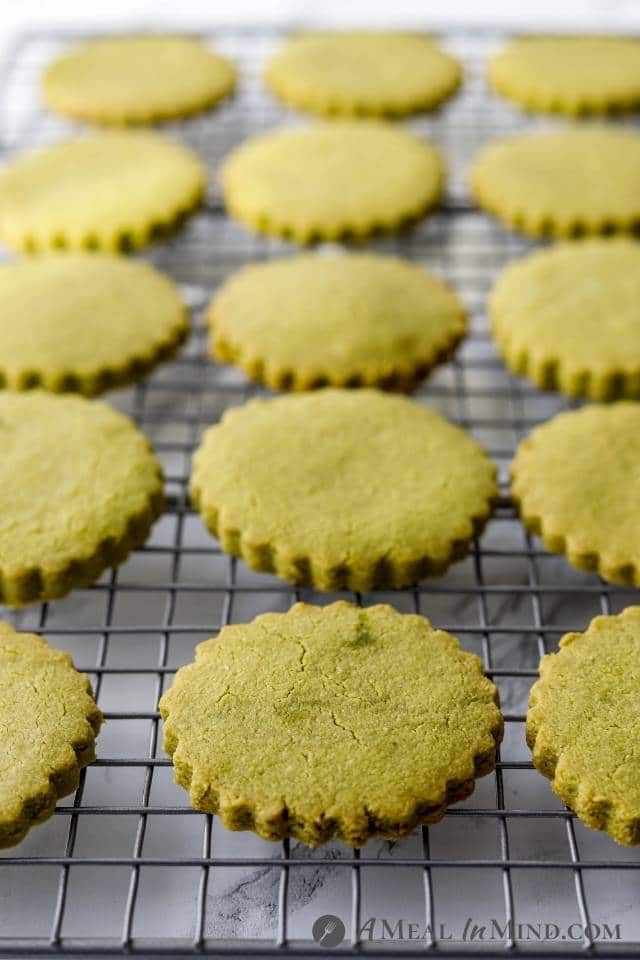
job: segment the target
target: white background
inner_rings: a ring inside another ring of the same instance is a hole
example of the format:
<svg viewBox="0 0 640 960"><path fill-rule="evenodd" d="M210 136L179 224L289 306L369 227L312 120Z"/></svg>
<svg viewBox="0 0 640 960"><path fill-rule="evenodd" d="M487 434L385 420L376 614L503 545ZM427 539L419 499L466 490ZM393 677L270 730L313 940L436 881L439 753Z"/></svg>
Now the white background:
<svg viewBox="0 0 640 960"><path fill-rule="evenodd" d="M40 0L0 0L0 44L6 43L16 31L31 27L55 26L104 28L192 26L248 22L386 25L431 27L459 24L514 27L521 30L542 28L621 31L640 30L640 2L636 0L533 0L529 2L500 0L368 0L237 0L231 3L212 0L113 0L93 4L88 0L59 0L44 3Z"/></svg>

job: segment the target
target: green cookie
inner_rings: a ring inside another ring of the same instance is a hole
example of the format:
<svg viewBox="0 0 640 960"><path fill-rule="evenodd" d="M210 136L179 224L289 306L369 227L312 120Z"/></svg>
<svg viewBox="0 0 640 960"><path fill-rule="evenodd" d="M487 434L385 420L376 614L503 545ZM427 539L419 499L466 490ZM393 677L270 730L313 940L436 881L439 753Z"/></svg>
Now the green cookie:
<svg viewBox="0 0 640 960"><path fill-rule="evenodd" d="M158 236L172 230L201 204L206 182L205 171L197 155L187 148L155 133L143 131L101 133L53 145L15 159L0 175L0 239L8 246L20 252L40 252L56 248L95 249L111 252L142 247Z"/></svg>
<svg viewBox="0 0 640 960"><path fill-rule="evenodd" d="M358 390L327 389L305 394L294 394L271 400L256 400L226 412L220 424L209 429L195 455L191 484L191 496L206 525L227 552L241 557L256 570L273 572L294 583L311 584L322 590L367 590L380 587L403 587L428 575L441 575L452 562L464 556L474 535L484 527L497 495L494 466L475 441L436 413L405 398L366 389Z"/></svg>
<svg viewBox="0 0 640 960"><path fill-rule="evenodd" d="M53 391L76 391L89 396L110 388L133 382L150 372L158 363L173 356L189 331L187 310L173 282L146 263L122 257L85 253L46 254L0 266L0 384L15 389L24 389L39 385Z"/></svg>
<svg viewBox="0 0 640 960"><path fill-rule="evenodd" d="M176 36L141 35L102 37L85 44L56 60L45 72L42 87L44 98L52 109L75 119L108 125L147 124L186 116L214 105L233 90L236 82L236 72L230 62L211 51L196 39Z"/></svg>
<svg viewBox="0 0 640 960"><path fill-rule="evenodd" d="M258 232L288 237L300 243L351 237L361 239L376 230L394 231L407 222L421 216L439 201L443 188L444 172L439 154L431 145L389 124L372 121L343 121L306 128L278 130L251 138L231 153L222 169L222 185L225 202L231 215Z"/></svg>
<svg viewBox="0 0 640 960"><path fill-rule="evenodd" d="M68 654L50 647L40 636L17 632L7 623L0 622L0 848L11 847L21 842L31 827L51 816L58 798L73 792L78 786L80 770L95 759L94 742L102 721L102 716L94 701L87 676L76 671Z"/></svg>
<svg viewBox="0 0 640 960"><path fill-rule="evenodd" d="M278 97L291 106L323 115L372 116L398 116L434 108L458 89L462 74L461 65L428 37L394 32L349 31L340 33L310 33L290 37L267 66L265 77L267 85Z"/></svg>
<svg viewBox="0 0 640 960"><path fill-rule="evenodd" d="M161 469L144 436L129 419L105 404L71 395L59 396L41 391L18 393L0 390L0 602L13 606L62 597L75 587L93 583L107 567L123 562L133 548L143 545L154 521L163 510L163 486Z"/></svg>
<svg viewBox="0 0 640 960"><path fill-rule="evenodd" d="M440 821L448 805L472 793L475 779L492 771L503 728L497 689L483 674L480 658L462 650L454 636L434 629L426 618L401 614L385 604L362 609L343 601L322 608L298 603L286 614L263 614L249 624L226 626L220 635L199 645L195 662L179 670L173 685L159 703L164 722L164 748L173 758L176 781L188 790L194 808L219 815L226 828L254 831L270 841L290 835L313 847L335 836L357 848L373 837L397 838L412 832L418 824Z"/></svg>
<svg viewBox="0 0 640 960"><path fill-rule="evenodd" d="M640 606L631 606L616 616L600 616L595 618L584 633L569 633L561 639L559 653L543 657L540 667L540 678L532 687L527 718L527 738L536 768L551 780L552 789L591 828L606 831L620 844L640 844L640 755L637 744L640 731L640 702L638 698L638 677L640 669Z"/></svg>
<svg viewBox="0 0 640 960"><path fill-rule="evenodd" d="M578 568L597 571L604 579L616 583L640 586L640 504L638 498L638 477L640 473L640 404L622 401L607 406L589 405L579 410L561 414L538 427L520 444L512 465L512 494L526 528L540 536L550 551L566 555L570 562Z"/></svg>
<svg viewBox="0 0 640 960"><path fill-rule="evenodd" d="M303 390L329 384L337 386L377 386L393 389L412 389L435 364L449 359L466 331L466 309L452 290L436 277L409 261L369 254L348 254L337 256L301 255L249 265L231 277L213 299L208 316L214 357L219 361L236 363L253 379L277 389Z"/></svg>

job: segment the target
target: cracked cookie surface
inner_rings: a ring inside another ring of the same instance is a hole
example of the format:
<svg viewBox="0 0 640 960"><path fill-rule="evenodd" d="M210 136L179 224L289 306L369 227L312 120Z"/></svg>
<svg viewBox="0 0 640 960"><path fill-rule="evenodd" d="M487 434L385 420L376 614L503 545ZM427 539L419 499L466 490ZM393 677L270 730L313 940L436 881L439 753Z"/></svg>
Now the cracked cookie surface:
<svg viewBox="0 0 640 960"><path fill-rule="evenodd" d="M575 115L637 109L640 104L640 44L636 38L597 36L533 36L514 38L490 60L488 71L490 84L495 91L529 109Z"/></svg>
<svg viewBox="0 0 640 960"><path fill-rule="evenodd" d="M465 556L473 536L483 528L497 497L495 468L480 446L463 431L434 412L406 398L369 389L347 390L330 388L268 400L258 399L226 412L220 424L209 429L195 455L190 494L206 525L227 552L241 557L254 569L274 573L297 584L310 584L322 590L366 590L385 586L402 587L426 576L441 575L450 563Z"/></svg>
<svg viewBox="0 0 640 960"><path fill-rule="evenodd" d="M68 654L50 647L37 635L16 632L8 623L0 622L0 849L19 844L32 826L47 819L53 812L57 799L74 791L78 786L80 770L95 759L94 742L103 718L94 701L88 677L76 671Z"/></svg>
<svg viewBox="0 0 640 960"><path fill-rule="evenodd" d="M231 63L210 50L194 38L175 36L140 36L103 37L85 44L56 60L45 72L42 87L44 98L51 109L76 119L107 125L146 124L185 116L214 105L234 89L237 74Z"/></svg>
<svg viewBox="0 0 640 960"><path fill-rule="evenodd" d="M40 252L56 248L111 250L142 248L153 239L173 229L200 205L206 184L205 170L194 151L156 133L145 131L99 133L49 146L14 159L0 174L0 238L8 247L21 252Z"/></svg>
<svg viewBox="0 0 640 960"><path fill-rule="evenodd" d="M578 410L560 414L535 429L518 447L512 466L512 495L523 522L529 531L540 536L550 552L564 554L573 565L581 569L597 571L604 579L615 583L640 586L640 504L638 498L638 477L640 473L640 404L626 401L607 405L590 405Z"/></svg>
<svg viewBox="0 0 640 960"><path fill-rule="evenodd" d="M506 363L513 372L526 376L542 389L558 389L572 396L584 396L595 400L640 399L640 244L629 239L596 239L556 245L547 250L538 251L509 265L498 279L490 299L490 314L492 334Z"/></svg>
<svg viewBox="0 0 640 960"><path fill-rule="evenodd" d="M436 363L449 359L466 331L466 310L456 294L436 277L415 264L393 257L368 254L346 254L338 256L301 255L250 265L232 275L212 301L208 315L214 357L219 361L237 363L251 378L272 387L299 390L330 384L337 386L377 386L406 390L416 385Z"/></svg>
<svg viewBox="0 0 640 960"><path fill-rule="evenodd" d="M434 108L458 88L462 74L459 63L441 49L435 41L425 36L388 32L347 31L338 33L315 32L290 37L267 66L265 78L268 87L288 105L322 115L397 116Z"/></svg>
<svg viewBox="0 0 640 960"><path fill-rule="evenodd" d="M249 624L226 626L219 636L198 645L195 662L178 670L173 686L159 702L164 722L164 749L172 756L176 780L189 791L191 803L197 809L218 814L227 829L251 829L270 841L290 835L313 847L336 837L356 847L374 836L396 838L410 833L419 824L440 821L448 805L471 794L475 778L492 771L503 728L496 687L483 674L481 659L462 650L454 636L434 629L425 617L401 614L388 605L363 609L342 601L323 608L297 603L287 614L263 614Z"/></svg>
<svg viewBox="0 0 640 960"><path fill-rule="evenodd" d="M146 439L129 418L102 403L71 395L61 396L38 390L20 393L0 390L0 602L13 606L62 597L74 587L92 584L106 568L122 562L134 548L143 544L163 507L163 486L161 469Z"/></svg>
<svg viewBox="0 0 640 960"><path fill-rule="evenodd" d="M540 665L540 677L531 690L526 730L536 768L551 781L552 789L590 828L607 831L619 844L640 844L640 701L638 697L638 680L640 673L640 606L632 606L615 616L596 616L584 633L569 633L561 639L559 653L545 656Z"/></svg>
<svg viewBox="0 0 640 960"><path fill-rule="evenodd" d="M151 371L160 361L170 359L188 333L187 311L174 284L166 277L144 262L114 256L84 253L44 255L0 266L0 384L13 389L26 389L37 385L56 392L76 391L88 395L135 381Z"/></svg>
<svg viewBox="0 0 640 960"><path fill-rule="evenodd" d="M225 162L221 176L224 199L230 214L258 232L291 238L301 244L347 237L362 238L377 230L391 231L422 215L439 201L443 189L444 171L438 151L428 143L390 124L376 121L354 121L341 120L306 128L276 130L251 138L233 151Z"/></svg>
<svg viewBox="0 0 640 960"><path fill-rule="evenodd" d="M521 134L492 142L482 150L474 162L471 172L472 193L480 206L510 227L534 236L574 237L580 235L635 231L640 223L640 135L630 129L599 124L572 127L568 129Z"/></svg>

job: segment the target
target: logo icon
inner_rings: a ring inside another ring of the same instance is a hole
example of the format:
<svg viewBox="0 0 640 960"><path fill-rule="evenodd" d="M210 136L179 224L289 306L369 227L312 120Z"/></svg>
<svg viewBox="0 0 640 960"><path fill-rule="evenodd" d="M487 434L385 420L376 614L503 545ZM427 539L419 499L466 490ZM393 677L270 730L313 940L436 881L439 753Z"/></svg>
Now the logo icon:
<svg viewBox="0 0 640 960"><path fill-rule="evenodd" d="M312 934L315 941L318 945L331 948L335 947L342 943L346 933L344 924L341 919L333 915L323 915L314 922L312 929Z"/></svg>

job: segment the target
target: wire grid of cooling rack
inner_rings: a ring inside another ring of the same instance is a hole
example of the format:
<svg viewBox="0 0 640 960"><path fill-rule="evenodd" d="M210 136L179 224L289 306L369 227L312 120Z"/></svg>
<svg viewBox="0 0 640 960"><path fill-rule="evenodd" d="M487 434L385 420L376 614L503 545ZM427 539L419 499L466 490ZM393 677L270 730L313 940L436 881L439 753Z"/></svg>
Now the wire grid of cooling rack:
<svg viewBox="0 0 640 960"><path fill-rule="evenodd" d="M251 236L224 216L214 178L221 157L249 134L276 124L300 122L262 92L261 66L280 41L279 33L257 29L221 29L205 37L237 62L243 79L236 98L213 113L168 127L168 132L195 146L212 169L207 207L171 242L149 250L150 259L176 279L193 309L194 331L179 357L136 388L109 395L109 402L132 415L153 443L165 467L168 507L145 548L91 587L55 604L4 615L20 628L40 630L89 673L107 722L98 742L98 761L83 773L79 790L18 847L0 854L0 954L263 954L373 953L382 955L488 955L506 951L531 955L637 955L640 941L640 862L638 855L585 828L552 794L546 781L532 769L524 740L525 701L540 658L569 629L582 629L598 612L615 612L638 599L637 591L605 585L594 575L573 570L524 533L508 500L507 468L515 446L531 427L566 406L559 396L541 393L505 372L487 336L484 307L489 287L504 264L530 247L473 209L464 190L464 172L478 146L496 135L537 123L486 93L482 65L500 37L458 31L442 39L465 63L464 90L439 112L408 124L442 146L451 175L444 209L401 237L375 239L371 248L401 254L436 271L456 287L471 310L472 330L454 362L440 368L415 396L471 431L499 464L503 497L495 516L469 556L441 578L404 591L356 596L360 603L390 602L402 611L424 613L482 656L487 672L499 686L506 720L506 736L495 773L479 782L473 797L447 812L442 823L397 843L371 842L358 853L336 843L312 852L298 843L269 844L250 834L229 834L215 819L190 810L184 792L172 784L170 763L162 752L157 700L179 666L192 658L194 646L229 622L241 622L267 610L285 611L297 598L327 603L337 597L295 589L270 576L258 575L220 552L187 502L190 456L204 428L257 391L236 371L209 362L201 310L221 280L245 262L288 252L285 244ZM3 157L71 133L75 128L41 110L37 81L46 63L75 38L67 34L24 35L6 58L0 95L0 134ZM323 950L311 938L312 921L328 913L343 919L347 938L336 951ZM408 933L408 923L416 923L421 941L390 939Z"/></svg>

